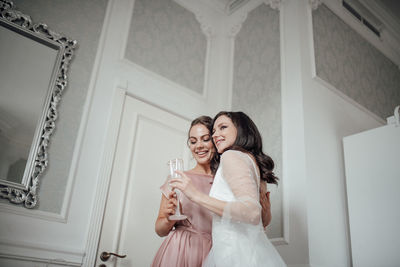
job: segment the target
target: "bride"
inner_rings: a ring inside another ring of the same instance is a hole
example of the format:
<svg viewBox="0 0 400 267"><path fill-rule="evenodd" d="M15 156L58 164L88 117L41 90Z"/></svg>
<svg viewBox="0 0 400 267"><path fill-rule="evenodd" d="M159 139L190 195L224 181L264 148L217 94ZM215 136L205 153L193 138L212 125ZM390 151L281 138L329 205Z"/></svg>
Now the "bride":
<svg viewBox="0 0 400 267"><path fill-rule="evenodd" d="M212 240L213 244L210 253L202 266L286 266L278 253L268 239L263 230L261 216L261 207L258 201L261 181L278 184L273 172L274 164L271 158L262 152L262 141L261 136L256 126L250 118L242 112L219 112L214 119L213 130L213 139L218 152L221 156L219 165L209 195L204 194L196 189L188 176L181 172L182 179L172 179L170 185L178 189L194 202L208 209L213 213Z"/></svg>

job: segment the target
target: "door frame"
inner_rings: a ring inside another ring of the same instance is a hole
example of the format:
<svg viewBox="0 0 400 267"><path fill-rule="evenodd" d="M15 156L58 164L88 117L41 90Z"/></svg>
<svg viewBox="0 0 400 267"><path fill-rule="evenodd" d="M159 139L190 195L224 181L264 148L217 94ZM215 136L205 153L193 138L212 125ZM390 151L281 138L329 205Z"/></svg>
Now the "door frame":
<svg viewBox="0 0 400 267"><path fill-rule="evenodd" d="M92 214L90 216L83 266L93 266L95 262L107 195L110 182L112 165L114 157L125 95L128 95L189 120L204 114L214 114L220 110L229 109L230 104L231 85L223 81L231 79L231 71L221 68L221 61L230 62L233 52L233 47L229 46L226 50L226 43L230 38L216 38L209 34L204 34L207 41L207 49L205 63L205 72L203 93L199 94L125 59L124 54L129 32L130 24L134 8L135 0L109 0L101 41L99 63L99 69L94 79L95 89L91 95L89 117L93 122L87 125L86 135L100 130L100 123L105 133L104 142L100 152L99 167L93 175L96 176L95 194L93 198ZM215 19L209 18L207 14L216 14L203 9L197 9L196 1L183 1L189 3L186 7L199 18L206 18L199 23L215 21ZM105 122L98 123L98 115L104 116ZM207 30L215 27L208 25Z"/></svg>

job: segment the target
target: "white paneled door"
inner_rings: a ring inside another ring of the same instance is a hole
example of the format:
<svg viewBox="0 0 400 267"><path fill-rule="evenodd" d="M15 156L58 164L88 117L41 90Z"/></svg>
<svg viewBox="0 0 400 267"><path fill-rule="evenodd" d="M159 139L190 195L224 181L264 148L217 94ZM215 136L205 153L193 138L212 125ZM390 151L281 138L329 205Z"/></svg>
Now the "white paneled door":
<svg viewBox="0 0 400 267"><path fill-rule="evenodd" d="M181 157L188 164L190 153L186 145L188 127L190 122L184 119L149 104L140 101L130 96L126 96L123 109L110 183L98 251L96 258L96 266L149 266L155 254L163 239L157 236L154 230L154 223L157 216L161 197L160 187L166 178L167 170L167 161L172 158ZM102 252L109 252L127 256L123 258L112 256L106 261L101 261L100 256Z"/></svg>

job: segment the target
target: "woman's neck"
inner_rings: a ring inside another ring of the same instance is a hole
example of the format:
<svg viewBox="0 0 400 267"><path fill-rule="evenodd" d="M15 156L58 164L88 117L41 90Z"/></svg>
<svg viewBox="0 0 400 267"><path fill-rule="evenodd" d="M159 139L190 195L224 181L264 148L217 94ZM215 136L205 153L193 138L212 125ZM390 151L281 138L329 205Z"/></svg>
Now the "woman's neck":
<svg viewBox="0 0 400 267"><path fill-rule="evenodd" d="M210 166L209 164L205 165L202 165L198 164L191 170L194 172L198 173L211 175L212 174L211 171Z"/></svg>

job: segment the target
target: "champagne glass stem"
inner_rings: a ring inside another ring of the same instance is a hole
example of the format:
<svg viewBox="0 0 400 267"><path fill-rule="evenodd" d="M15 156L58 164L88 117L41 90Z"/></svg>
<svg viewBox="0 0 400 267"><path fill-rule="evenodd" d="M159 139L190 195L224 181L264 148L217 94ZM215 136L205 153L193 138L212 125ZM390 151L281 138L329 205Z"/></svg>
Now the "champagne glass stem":
<svg viewBox="0 0 400 267"><path fill-rule="evenodd" d="M177 195L177 202L176 215L181 215L180 212L180 192L177 191L176 193Z"/></svg>

